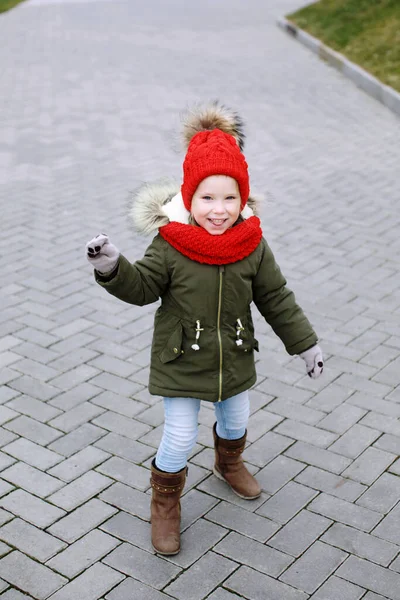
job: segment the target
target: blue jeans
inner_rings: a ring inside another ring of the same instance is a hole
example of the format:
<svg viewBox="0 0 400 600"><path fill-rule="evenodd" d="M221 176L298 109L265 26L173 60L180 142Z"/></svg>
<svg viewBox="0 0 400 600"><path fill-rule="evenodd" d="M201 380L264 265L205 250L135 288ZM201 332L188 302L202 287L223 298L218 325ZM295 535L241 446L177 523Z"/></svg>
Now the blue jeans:
<svg viewBox="0 0 400 600"><path fill-rule="evenodd" d="M178 398L164 398L164 412L165 416L163 436L156 457L156 465L158 469L171 473L178 472L186 466L187 460L197 440L198 428L198 415L200 408L200 400L192 398ZM248 390L214 405L217 423L217 435L222 438L231 440L241 438L245 434L249 415L249 403Z"/></svg>

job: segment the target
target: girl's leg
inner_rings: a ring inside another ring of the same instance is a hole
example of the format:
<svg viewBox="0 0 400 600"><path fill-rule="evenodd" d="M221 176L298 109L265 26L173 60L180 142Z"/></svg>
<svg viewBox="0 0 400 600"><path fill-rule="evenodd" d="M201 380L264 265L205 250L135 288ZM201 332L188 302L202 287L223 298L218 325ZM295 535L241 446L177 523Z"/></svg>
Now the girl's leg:
<svg viewBox="0 0 400 600"><path fill-rule="evenodd" d="M220 479L226 482L237 495L247 500L258 498L261 493L259 484L246 468L241 457L245 447L246 439L246 430L249 414L249 405L248 392L246 391L214 405L217 419L213 432L214 437L215 457L214 474Z"/></svg>
<svg viewBox="0 0 400 600"><path fill-rule="evenodd" d="M200 407L200 400L191 398L181 398L164 398L164 408L165 418L163 436L155 460L157 469L171 473L175 473L183 469L186 465L188 457L196 442L198 429L198 414Z"/></svg>
<svg viewBox="0 0 400 600"><path fill-rule="evenodd" d="M222 402L216 403L214 405L217 422L216 428L216 432L219 437L228 440L235 440L241 438L245 435L249 416L250 408L248 391L245 391Z"/></svg>

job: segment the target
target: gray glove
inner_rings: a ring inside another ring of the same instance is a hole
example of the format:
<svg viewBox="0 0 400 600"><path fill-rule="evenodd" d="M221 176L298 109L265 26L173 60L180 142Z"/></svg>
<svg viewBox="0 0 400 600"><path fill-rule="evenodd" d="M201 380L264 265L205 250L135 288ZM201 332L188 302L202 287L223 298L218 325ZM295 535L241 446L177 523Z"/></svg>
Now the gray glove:
<svg viewBox="0 0 400 600"><path fill-rule="evenodd" d="M306 365L307 372L310 377L314 379L318 378L323 371L324 362L323 361L323 357L321 349L317 344L304 352L298 355L305 361Z"/></svg>
<svg viewBox="0 0 400 600"><path fill-rule="evenodd" d="M108 236L105 234L99 234L86 244L86 257L90 264L100 273L104 274L113 271L118 262L120 254L119 250L110 242Z"/></svg>

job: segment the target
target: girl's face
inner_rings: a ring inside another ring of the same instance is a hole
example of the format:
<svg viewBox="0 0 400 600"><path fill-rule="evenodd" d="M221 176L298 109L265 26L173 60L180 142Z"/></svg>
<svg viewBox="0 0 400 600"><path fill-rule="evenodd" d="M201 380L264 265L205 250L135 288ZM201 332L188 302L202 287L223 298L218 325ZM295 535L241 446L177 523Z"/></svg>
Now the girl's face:
<svg viewBox="0 0 400 600"><path fill-rule="evenodd" d="M216 175L205 178L200 184L193 195L191 207L191 213L198 225L202 227L209 233L213 235L221 235L237 221L240 213L241 200L238 185L235 179L224 175Z"/></svg>

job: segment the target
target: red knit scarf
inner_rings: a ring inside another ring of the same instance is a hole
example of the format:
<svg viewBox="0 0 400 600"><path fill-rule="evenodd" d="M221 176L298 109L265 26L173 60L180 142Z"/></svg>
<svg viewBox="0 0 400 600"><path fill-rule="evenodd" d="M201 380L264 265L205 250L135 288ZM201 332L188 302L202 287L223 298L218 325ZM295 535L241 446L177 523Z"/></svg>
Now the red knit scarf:
<svg viewBox="0 0 400 600"><path fill-rule="evenodd" d="M159 229L160 235L177 250L189 258L200 263L219 265L234 263L250 255L258 246L262 237L259 217L252 216L231 228L221 235L212 235L203 228L176 222L171 222Z"/></svg>

